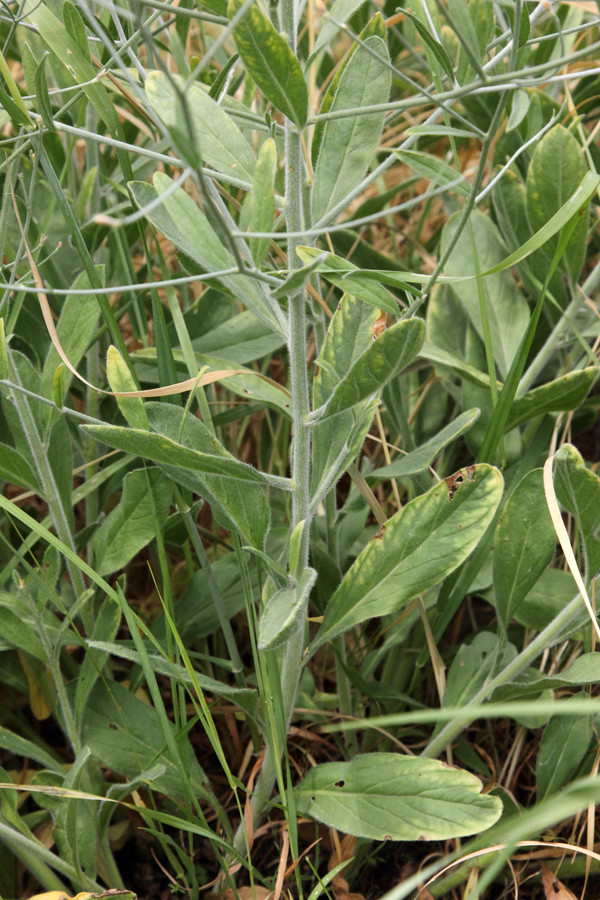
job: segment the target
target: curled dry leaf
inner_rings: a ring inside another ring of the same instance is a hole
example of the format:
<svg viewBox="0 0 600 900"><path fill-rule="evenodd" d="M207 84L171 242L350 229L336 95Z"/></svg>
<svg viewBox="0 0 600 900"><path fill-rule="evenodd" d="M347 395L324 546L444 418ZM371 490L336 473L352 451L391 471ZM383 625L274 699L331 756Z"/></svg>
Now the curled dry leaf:
<svg viewBox="0 0 600 900"><path fill-rule="evenodd" d="M550 868L546 863L542 863L542 882L546 900L579 900L562 882L560 882Z"/></svg>

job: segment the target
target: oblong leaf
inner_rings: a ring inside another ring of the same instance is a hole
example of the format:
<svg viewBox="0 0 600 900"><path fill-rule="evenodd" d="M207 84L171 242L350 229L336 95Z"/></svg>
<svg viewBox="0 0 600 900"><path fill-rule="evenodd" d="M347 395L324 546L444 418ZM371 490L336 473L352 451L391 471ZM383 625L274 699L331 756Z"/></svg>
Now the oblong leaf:
<svg viewBox="0 0 600 900"><path fill-rule="evenodd" d="M322 625L312 646L313 650L354 625L373 617L396 612L413 599L438 583L456 569L474 549L490 523L501 498L504 478L495 467L484 464L461 470L409 503L386 523L363 551L348 572L327 606Z"/></svg>
<svg viewBox="0 0 600 900"><path fill-rule="evenodd" d="M92 544L95 553L94 560L95 567L100 575L108 575L125 566L132 558L138 552L156 536L156 530L164 525L168 514L171 497L171 486L158 468L150 467L131 471L124 477L122 500L109 514L93 537Z"/></svg>
<svg viewBox="0 0 600 900"><path fill-rule="evenodd" d="M305 125L308 114L308 93L306 83L299 63L285 38L277 32L269 20L257 6L251 6L240 21L233 28L234 40L247 72L252 77L267 99L300 129ZM244 4L245 0L228 0L228 15L231 21Z"/></svg>
<svg viewBox="0 0 600 900"><path fill-rule="evenodd" d="M362 116L359 112L360 108L388 102L391 81L387 45L379 36L370 36L354 53L343 70L333 102L330 108L329 113L357 109L357 114L325 122L314 180L312 199L313 221L318 222L355 187L361 182L377 148L384 121L384 112L378 112Z"/></svg>
<svg viewBox="0 0 600 900"><path fill-rule="evenodd" d="M132 428L108 425L84 425L84 429L98 440L110 446L156 462L191 470L258 484L266 484L269 479L260 472L247 464L237 460L214 441L215 450L214 455L191 449L163 435Z"/></svg>
<svg viewBox="0 0 600 900"><path fill-rule="evenodd" d="M217 170L252 182L255 165L254 153L240 130L222 106L218 103L198 84L190 84L185 91L185 101L189 114L190 123L200 156L210 165ZM172 127L180 127L182 111L177 108L181 103L176 87L184 83L181 78L158 71L150 71L147 76L144 87L149 103L166 125Z"/></svg>
<svg viewBox="0 0 600 900"><path fill-rule="evenodd" d="M501 815L502 807L500 799L489 794L481 794L482 783L475 776L461 769L450 767L439 761L388 753L373 753L356 756L351 762L327 763L315 766L295 789L297 811L348 834L375 840L417 841L443 839L481 832L495 823Z"/></svg>

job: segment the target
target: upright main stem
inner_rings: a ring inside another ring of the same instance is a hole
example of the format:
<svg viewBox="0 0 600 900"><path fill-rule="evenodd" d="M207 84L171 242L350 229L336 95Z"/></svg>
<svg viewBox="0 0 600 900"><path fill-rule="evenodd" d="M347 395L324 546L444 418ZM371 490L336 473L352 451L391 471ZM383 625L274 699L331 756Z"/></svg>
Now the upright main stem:
<svg viewBox="0 0 600 900"><path fill-rule="evenodd" d="M289 296L289 352L293 423L292 456L292 477L294 482L292 520L292 528L304 520L297 573L298 578L308 565L310 520L310 470L311 430L307 423L309 408L309 395L306 359L306 311L304 289ZM285 179L285 209L287 230L291 233L302 231L304 222L302 197L304 170L301 136L290 121L286 119L285 128L286 162ZM281 660L281 693L286 734L291 720L302 668L302 656L305 644L305 616L301 616L297 630L290 636ZM264 761L252 801L253 817L255 825L262 813L275 785L279 760L284 750L275 739L266 749ZM294 0L282 0L281 13L282 26L288 37L292 48L296 53L296 27ZM295 251L302 239L290 236L287 242L288 268L299 268L302 264ZM243 836L239 830L235 840L237 850Z"/></svg>

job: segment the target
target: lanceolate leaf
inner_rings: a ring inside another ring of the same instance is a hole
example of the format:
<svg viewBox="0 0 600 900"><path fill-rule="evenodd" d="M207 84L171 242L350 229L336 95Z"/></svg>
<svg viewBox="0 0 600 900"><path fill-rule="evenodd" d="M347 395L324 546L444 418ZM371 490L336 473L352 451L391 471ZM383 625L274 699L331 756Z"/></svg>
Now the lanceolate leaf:
<svg viewBox="0 0 600 900"><path fill-rule="evenodd" d="M398 150L395 155L415 172L435 184L440 185L452 185L448 190L468 198L471 189L467 181L456 181L461 178L461 173L436 157L431 155L416 151Z"/></svg>
<svg viewBox="0 0 600 900"><path fill-rule="evenodd" d="M87 425L82 427L95 438L110 446L159 463L175 466L205 474L211 474L257 484L264 484L268 482L268 478L256 469L234 458L213 437L213 453L201 452L183 445L163 435L134 428L108 425Z"/></svg>
<svg viewBox="0 0 600 900"><path fill-rule="evenodd" d="M490 465L478 465L460 471L409 503L385 524L360 555L329 602L321 627L312 646L313 650L354 625L373 617L396 612L417 596L436 585L455 570L475 548L491 521L502 495L503 480L499 471Z"/></svg>
<svg viewBox="0 0 600 900"><path fill-rule="evenodd" d="M346 22L362 4L365 0L335 0L335 1L324 17L320 31L314 45L311 55L310 60L312 60L320 50L327 46L327 45L339 30L340 26Z"/></svg>
<svg viewBox="0 0 600 900"><path fill-rule="evenodd" d="M586 581L589 582L597 573L600 568L600 478L587 468L579 452L571 444L564 444L556 455L556 467L554 477L554 482L557 498L566 511L573 515L579 527L584 552Z"/></svg>
<svg viewBox="0 0 600 900"><path fill-rule="evenodd" d="M314 818L345 833L374 840L417 841L443 839L478 833L488 828L496 822L502 811L501 801L493 796L481 793L481 782L467 771L450 767L439 761L388 753L357 755L351 762L327 763L315 766L295 790L297 812Z"/></svg>
<svg viewBox="0 0 600 900"><path fill-rule="evenodd" d="M315 174L312 198L313 221L318 222L354 188L360 183L371 161L378 144L385 115L378 112L366 115L359 114L329 121L325 125ZM330 109L330 113L379 104L387 102L391 83L391 72L389 68L389 56L385 42L377 36L372 36L357 48L342 72L336 94Z"/></svg>
<svg viewBox="0 0 600 900"><path fill-rule="evenodd" d="M300 129L304 126L308 113L308 93L306 83L299 63L284 37L277 32L271 23L258 6L252 5L233 29L235 42L247 72L252 77L267 99ZM244 0L229 0L228 14L231 21L244 4Z"/></svg>
<svg viewBox="0 0 600 900"><path fill-rule="evenodd" d="M167 518L171 496L171 486L157 467L132 471L126 475L123 484L123 495L120 503L111 511L94 536L92 543L95 553L94 562L99 575L107 575L125 566L133 557L140 550L156 536L156 529L162 527Z"/></svg>
<svg viewBox="0 0 600 900"><path fill-rule="evenodd" d="M324 416L331 417L343 412L372 397L381 391L391 378L415 359L423 343L425 335L425 323L417 317L401 321L384 331L354 363L346 375L335 388L330 397L321 408L314 412L315 420Z"/></svg>
<svg viewBox="0 0 600 900"><path fill-rule="evenodd" d="M534 469L519 483L503 511L495 535L493 579L498 616L507 627L518 607L552 559L556 545L556 535L548 509L544 492L542 469Z"/></svg>
<svg viewBox="0 0 600 900"><path fill-rule="evenodd" d="M384 478L399 478L420 472L429 466L440 453L443 448L470 428L478 418L480 413L480 409L474 408L464 412L442 429L435 436L415 450L394 460L391 464L378 469L366 477L369 482L378 481Z"/></svg>
<svg viewBox="0 0 600 900"><path fill-rule="evenodd" d="M211 272L235 268L236 264L233 256L222 245L200 208L182 188L177 188L159 204L146 213L148 220L168 239L206 271ZM250 278L231 275L220 279L225 286L273 330L285 336L287 332L287 326L278 305L268 297L256 281ZM164 174L157 172L154 177L155 188L144 182L130 182L128 186L137 205L142 209L157 201L160 194L172 189L174 183Z"/></svg>
<svg viewBox="0 0 600 900"><path fill-rule="evenodd" d="M329 252L318 268L326 279L346 292L355 296L360 300L386 312L397 315L399 306L387 289L373 280L368 282L361 277L364 273L347 260ZM323 253L314 248L301 246L297 248L297 254L307 266L311 266ZM353 275L354 271L358 276L355 281Z"/></svg>
<svg viewBox="0 0 600 900"><path fill-rule="evenodd" d="M258 648L262 650L275 649L287 641L289 637L298 627L301 619L305 614L308 597L318 574L311 568L306 568L296 586L282 589L271 596L265 605L259 621Z"/></svg>
<svg viewBox="0 0 600 900"><path fill-rule="evenodd" d="M144 86L148 100L158 115L167 126L178 127L186 120L182 110L177 109L183 103L176 88L180 88L181 94L185 99L193 135L197 143L196 150L205 161L219 171L252 182L255 163L254 153L238 127L224 109L198 84L192 84L183 92L183 78L152 70L148 75Z"/></svg>
<svg viewBox="0 0 600 900"><path fill-rule="evenodd" d="M598 370L592 366L586 369L573 371L553 381L535 388L513 402L506 427L508 430L544 413L573 410L579 406L598 377Z"/></svg>

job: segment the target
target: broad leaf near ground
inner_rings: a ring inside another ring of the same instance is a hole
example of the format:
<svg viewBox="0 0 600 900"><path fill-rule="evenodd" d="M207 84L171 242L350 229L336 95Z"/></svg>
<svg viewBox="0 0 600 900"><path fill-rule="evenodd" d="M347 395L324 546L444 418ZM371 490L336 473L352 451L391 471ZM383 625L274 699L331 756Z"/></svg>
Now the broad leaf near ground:
<svg viewBox="0 0 600 900"><path fill-rule="evenodd" d="M158 762L166 767L165 774L155 780L156 786L168 796L181 801L185 800L186 795L181 776L182 764L180 760L174 760L165 746L162 728L155 710L117 682L106 683L99 680L92 690L83 711L81 741L102 764L131 780ZM192 788L197 797L203 794L206 777L194 755L191 746L180 741L179 745L185 754L185 765Z"/></svg>
<svg viewBox="0 0 600 900"><path fill-rule="evenodd" d="M365 115L358 114L325 122L314 180L312 199L313 221L318 222L351 191L360 183L375 153L383 126L384 112L377 112ZM372 36L356 49L343 71L329 113L387 103L391 82L391 72L389 66L389 54L385 43L379 36Z"/></svg>
<svg viewBox="0 0 600 900"><path fill-rule="evenodd" d="M271 103L293 122L300 130L304 125L308 115L308 91L301 67L285 37L277 32L274 27L258 6L252 5L232 29L237 49L248 73ZM231 21L244 4L244 0L228 0L228 16Z"/></svg>
<svg viewBox="0 0 600 900"><path fill-rule="evenodd" d="M96 569L100 575L104 576L124 567L135 555L155 537L158 529L162 528L166 520L171 500L171 486L157 467L133 470L125 476L121 501L109 514L94 536L92 542Z"/></svg>
<svg viewBox="0 0 600 900"><path fill-rule="evenodd" d="M356 756L351 762L327 763L315 766L295 789L296 809L300 814L309 816L344 833L375 840L416 841L444 839L478 833L488 828L496 822L502 811L501 801L492 795L481 793L482 785L478 778L463 770L450 767L439 761L388 753L373 753Z"/></svg>
<svg viewBox="0 0 600 900"><path fill-rule="evenodd" d="M501 519L496 529L494 549L493 578L497 613L506 628L520 604L551 561L556 547L556 535L548 509L544 491L542 469L536 469L527 474L517 486L503 510Z"/></svg>
<svg viewBox="0 0 600 900"><path fill-rule="evenodd" d="M585 576L588 583L597 573L600 568L600 478L587 468L579 452L570 444L564 444L556 454L556 464L554 476L554 484L557 498L563 508L575 518L579 528L585 562Z"/></svg>
<svg viewBox="0 0 600 900"><path fill-rule="evenodd" d="M185 121L180 94L184 95L196 148L202 159L219 171L252 183L255 164L254 153L241 131L224 109L198 84L192 84L184 91L184 80L177 76L158 71L150 71L147 76L144 87L149 103L167 126L180 128Z"/></svg>
<svg viewBox="0 0 600 900"><path fill-rule="evenodd" d="M321 627L312 646L313 650L354 625L371 618L397 612L410 601L441 581L455 570L475 548L492 520L502 494L504 479L496 468L483 463L460 471L409 503L387 522L369 543L350 569L328 604Z"/></svg>
<svg viewBox="0 0 600 900"><path fill-rule="evenodd" d="M542 738L536 764L536 773L538 801L551 794L555 793L575 776L588 750L593 735L592 716L581 715L577 717L554 716L547 725ZM573 697L588 698L587 692L581 692Z"/></svg>
<svg viewBox="0 0 600 900"><path fill-rule="evenodd" d="M0 443L0 478L10 483L33 490L43 496L37 477L27 460L23 458L19 452L12 447L6 444Z"/></svg>

